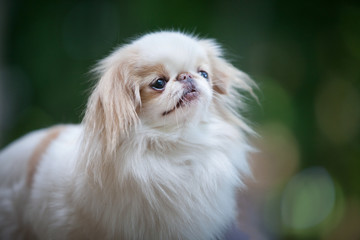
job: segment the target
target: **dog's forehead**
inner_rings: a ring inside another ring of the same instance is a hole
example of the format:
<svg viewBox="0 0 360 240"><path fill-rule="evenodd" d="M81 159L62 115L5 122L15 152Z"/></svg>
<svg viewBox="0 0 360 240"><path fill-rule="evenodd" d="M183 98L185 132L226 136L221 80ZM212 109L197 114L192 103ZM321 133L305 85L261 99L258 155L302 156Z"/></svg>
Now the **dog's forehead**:
<svg viewBox="0 0 360 240"><path fill-rule="evenodd" d="M207 55L205 50L203 46L196 39L180 33L165 32L163 33L159 33L147 35L136 42L139 48L141 54L144 60L152 64L156 64L160 63L165 65L166 67L175 71L182 71L194 68L202 62L203 62L207 59Z"/></svg>

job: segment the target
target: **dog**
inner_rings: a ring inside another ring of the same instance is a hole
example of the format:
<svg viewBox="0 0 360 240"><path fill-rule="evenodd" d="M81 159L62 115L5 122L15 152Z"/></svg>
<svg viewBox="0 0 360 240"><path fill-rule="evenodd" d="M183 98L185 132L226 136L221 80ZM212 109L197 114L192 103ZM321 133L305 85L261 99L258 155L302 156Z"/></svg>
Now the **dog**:
<svg viewBox="0 0 360 240"><path fill-rule="evenodd" d="M237 220L236 196L237 189L243 188L243 177L251 174L247 159L252 149L247 137L255 133L238 112L244 105L244 93L252 94L256 84L244 73L236 68L223 57L223 51L216 41L174 31L162 31L146 34L118 48L95 66L94 72L98 79L88 100L82 123L78 125L59 125L31 132L8 146L0 154L0 239L223 239L226 232Z"/></svg>

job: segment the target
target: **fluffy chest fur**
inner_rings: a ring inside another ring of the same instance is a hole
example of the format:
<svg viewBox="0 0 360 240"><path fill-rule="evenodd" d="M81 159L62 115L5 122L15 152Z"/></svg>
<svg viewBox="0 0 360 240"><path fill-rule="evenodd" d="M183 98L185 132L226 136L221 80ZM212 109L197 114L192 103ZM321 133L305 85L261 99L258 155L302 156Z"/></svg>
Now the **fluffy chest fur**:
<svg viewBox="0 0 360 240"><path fill-rule="evenodd" d="M175 141L174 136L160 140L155 137L139 138L145 134L134 135L134 139L128 139L122 143L116 156L101 166L90 164L89 175L76 177L77 189L73 191L75 202L79 203L74 210L78 217L88 220L83 223L94 227L97 233L101 232L109 238L120 236L126 239L213 239L223 234L236 216L235 190L241 183L238 177L239 172L239 162L245 161L245 149L240 149L226 131L222 134L215 134L214 128L220 127L215 125L201 129L191 129L191 135L177 136ZM85 198L88 203L85 207L83 203ZM82 233L74 231L74 236ZM91 176L103 176L97 179ZM224 129L231 126L222 125Z"/></svg>

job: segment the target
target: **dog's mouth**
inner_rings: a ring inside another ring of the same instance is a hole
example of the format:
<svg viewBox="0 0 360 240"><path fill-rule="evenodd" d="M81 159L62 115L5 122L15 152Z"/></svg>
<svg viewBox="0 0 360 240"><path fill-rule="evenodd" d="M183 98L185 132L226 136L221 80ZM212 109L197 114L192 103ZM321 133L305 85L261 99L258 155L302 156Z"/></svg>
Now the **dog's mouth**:
<svg viewBox="0 0 360 240"><path fill-rule="evenodd" d="M199 99L198 98L200 94L198 90L194 87L193 88L186 90L180 98L179 100L173 108L169 110L164 112L162 115L165 116L171 113L177 109L183 107L187 105L191 102L197 99Z"/></svg>

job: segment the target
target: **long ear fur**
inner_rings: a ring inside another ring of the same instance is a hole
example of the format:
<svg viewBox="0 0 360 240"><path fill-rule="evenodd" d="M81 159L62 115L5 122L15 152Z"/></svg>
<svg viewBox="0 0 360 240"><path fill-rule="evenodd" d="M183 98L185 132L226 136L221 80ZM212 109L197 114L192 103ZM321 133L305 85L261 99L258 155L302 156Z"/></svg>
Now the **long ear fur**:
<svg viewBox="0 0 360 240"><path fill-rule="evenodd" d="M220 111L224 117L240 126L244 130L250 133L254 133L252 129L245 124L238 113L238 110L243 108L244 102L240 100L244 99L240 92L247 92L257 100L257 98L253 91L257 86L253 80L246 74L235 67L224 58L222 50L218 44L214 40L208 39L200 40L200 42L207 51L208 56L210 60L213 72L212 77L213 88L215 96L215 105L218 111ZM226 109L222 108L225 104L229 107Z"/></svg>
<svg viewBox="0 0 360 240"><path fill-rule="evenodd" d="M131 79L130 71L131 67L131 57L124 49L120 49L100 62L94 71L99 75L100 79L96 85L88 101L87 107L83 121L84 128L84 132L82 137L81 156L83 167L87 168L88 172L92 172L96 169L100 170L107 165L107 161L112 160L114 157L121 141L137 126L139 120L136 111L137 106L139 106L140 102L139 87Z"/></svg>
<svg viewBox="0 0 360 240"><path fill-rule="evenodd" d="M92 133L93 137L97 136L105 146L107 152L112 152L116 149L119 139L128 135L131 128L136 126L137 121L136 106L135 86L130 86L126 82L127 74L123 72L122 66L118 69L113 69L105 72L89 99L87 109L85 114L84 123L87 131Z"/></svg>

